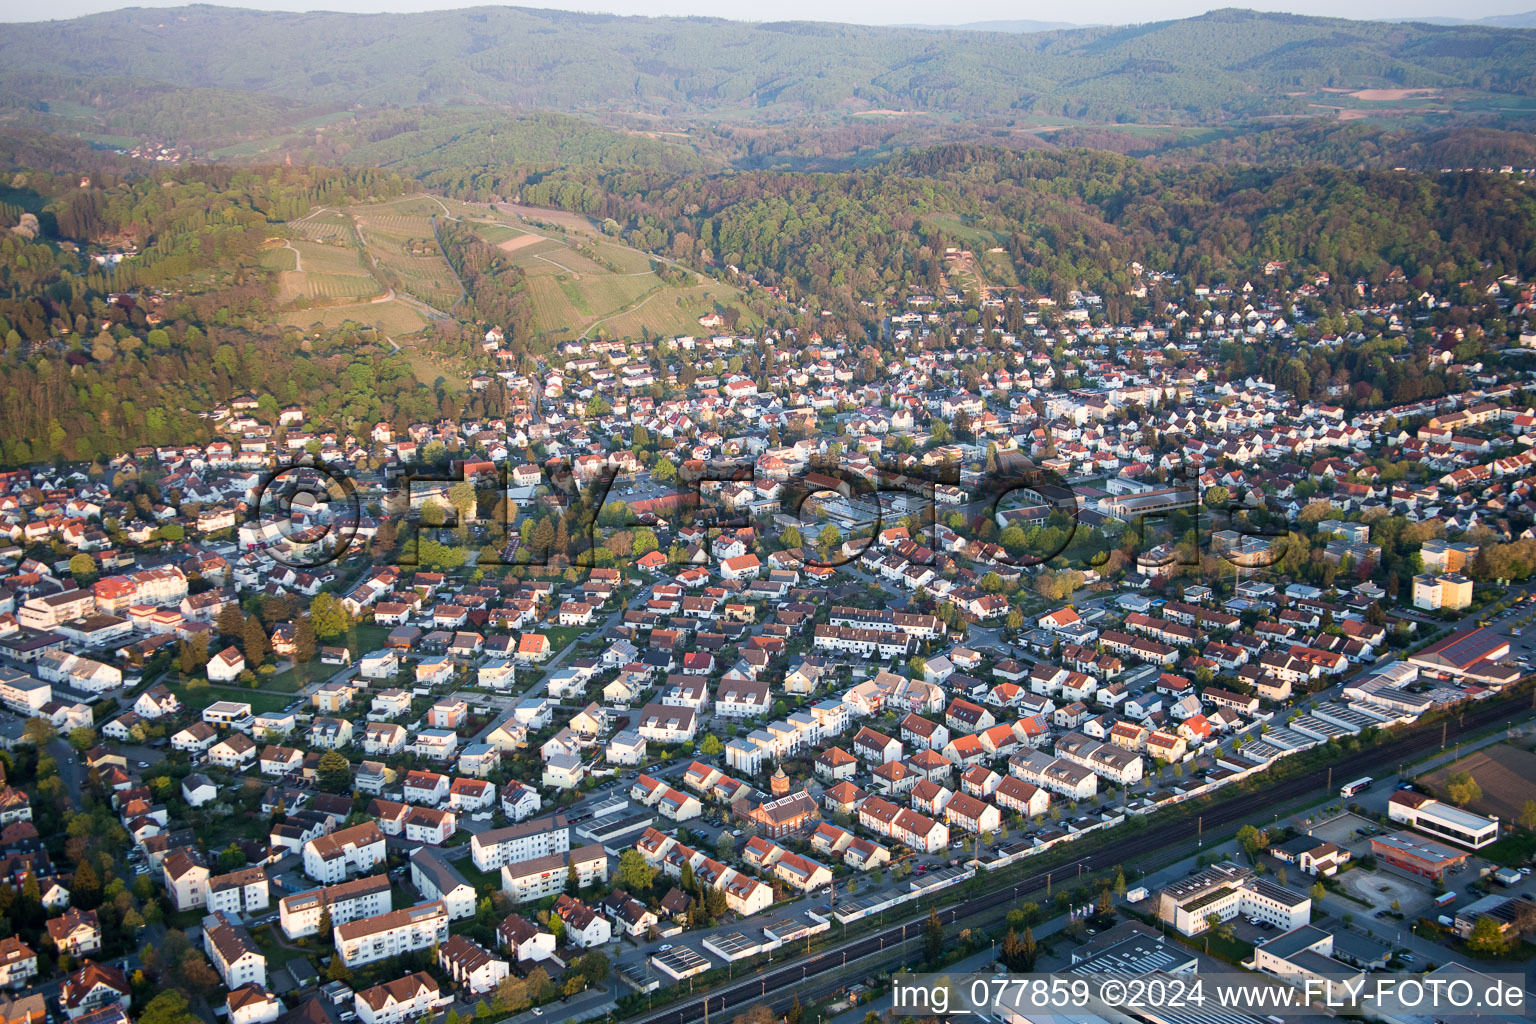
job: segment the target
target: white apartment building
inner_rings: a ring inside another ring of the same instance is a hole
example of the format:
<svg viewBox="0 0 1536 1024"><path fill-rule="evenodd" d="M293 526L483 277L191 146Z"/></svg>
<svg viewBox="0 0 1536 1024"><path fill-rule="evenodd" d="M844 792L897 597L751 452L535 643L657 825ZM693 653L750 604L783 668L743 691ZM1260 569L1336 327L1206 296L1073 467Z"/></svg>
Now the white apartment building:
<svg viewBox="0 0 1536 1024"><path fill-rule="evenodd" d="M347 878L349 874L367 872L385 861L386 853L385 838L375 823L367 822L307 841L302 849L305 872L311 879L324 884L334 884Z"/></svg>
<svg viewBox="0 0 1536 1024"><path fill-rule="evenodd" d="M379 916L392 910L392 890L387 875L379 874L354 879L330 886L313 889L285 897L279 901L280 925L289 940L318 934L323 912L328 909L333 927L351 921Z"/></svg>
<svg viewBox="0 0 1536 1024"><path fill-rule="evenodd" d="M452 996L442 993L436 980L423 971L371 987L354 995L354 1010L362 1024L403 1024L407 1021L432 1019L438 1010L452 1004Z"/></svg>
<svg viewBox="0 0 1536 1024"><path fill-rule="evenodd" d="M186 849L178 849L165 855L160 863L165 886L177 910L186 910L205 906L207 893L207 881L210 874L207 868Z"/></svg>
<svg viewBox="0 0 1536 1024"><path fill-rule="evenodd" d="M423 898L442 900L452 921L474 916L476 909L476 895L474 887L468 883L458 871L432 851L420 847L410 855L411 874L413 883Z"/></svg>
<svg viewBox="0 0 1536 1024"><path fill-rule="evenodd" d="M216 912L204 919L202 931L204 950L210 962L220 975L227 989L233 990L251 982L266 987L266 960L245 928L230 924L221 913Z"/></svg>
<svg viewBox="0 0 1536 1024"><path fill-rule="evenodd" d="M440 944L448 939L449 931L449 915L442 900L430 900L411 907L393 911L374 917L348 922L333 929L335 946L345 965L349 968Z"/></svg>
<svg viewBox="0 0 1536 1024"><path fill-rule="evenodd" d="M265 868L259 865L216 876L208 877L205 884L205 905L209 911L235 915L265 911L270 904L269 886Z"/></svg>
<svg viewBox="0 0 1536 1024"><path fill-rule="evenodd" d="M564 892L570 866L575 865L579 885L583 887L608 880L608 857L600 845L590 845L568 853L556 853L503 866L501 870L501 888L517 903L529 902Z"/></svg>
<svg viewBox="0 0 1536 1024"><path fill-rule="evenodd" d="M569 851L569 826L563 811L552 815L527 820L505 828L479 833L471 838L471 858L477 869L488 872L497 870L505 865L551 854L562 854Z"/></svg>

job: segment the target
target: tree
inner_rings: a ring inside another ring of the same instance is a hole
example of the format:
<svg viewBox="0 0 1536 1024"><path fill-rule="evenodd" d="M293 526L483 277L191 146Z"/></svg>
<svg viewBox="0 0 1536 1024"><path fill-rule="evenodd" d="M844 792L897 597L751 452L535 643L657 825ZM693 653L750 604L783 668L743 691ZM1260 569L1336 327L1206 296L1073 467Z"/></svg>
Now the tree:
<svg viewBox="0 0 1536 1024"><path fill-rule="evenodd" d="M269 649L269 641L265 629L257 617L253 616L245 621L243 628L243 651L248 668L254 669L262 665Z"/></svg>
<svg viewBox="0 0 1536 1024"><path fill-rule="evenodd" d="M344 793L350 791L352 784L352 777L349 760L340 751L328 750L321 756L317 765L317 778L322 789L334 793Z"/></svg>
<svg viewBox="0 0 1536 1024"><path fill-rule="evenodd" d="M350 982L352 974L339 954L333 955L327 970L327 979L332 981Z"/></svg>
<svg viewBox="0 0 1536 1024"><path fill-rule="evenodd" d="M1309 893L1313 903L1319 903L1325 898L1327 890L1321 881L1316 881L1312 886Z"/></svg>
<svg viewBox="0 0 1536 1024"><path fill-rule="evenodd" d="M1037 949L1032 930L1027 927L1022 937L1011 926L1004 939L1001 949L1001 961L1012 971L1018 973L1026 973L1033 970L1037 956Z"/></svg>
<svg viewBox="0 0 1536 1024"><path fill-rule="evenodd" d="M942 954L944 946L944 929L935 908L931 908L929 917L924 925L923 934L925 956L928 961L934 963L938 962Z"/></svg>
<svg viewBox="0 0 1536 1024"><path fill-rule="evenodd" d="M653 886L656 872L646 861L638 849L628 848L620 855L615 878L616 885L633 893L645 893Z"/></svg>
<svg viewBox="0 0 1536 1024"><path fill-rule="evenodd" d="M242 636L244 627L244 617L238 604L234 602L230 602L223 605L216 618L215 623L220 634L232 640Z"/></svg>
<svg viewBox="0 0 1536 1024"><path fill-rule="evenodd" d="M294 665L305 665L314 659L317 647L317 639L313 623L308 615L299 615L295 621L293 637L294 643Z"/></svg>
<svg viewBox="0 0 1536 1024"><path fill-rule="evenodd" d="M574 966L589 986L601 984L607 980L610 974L611 966L608 956L600 950L594 950L584 955L577 960Z"/></svg>
<svg viewBox="0 0 1536 1024"><path fill-rule="evenodd" d="M1480 786L1470 772L1462 771L1451 775L1447 783L1447 793L1453 803L1463 807L1477 802L1482 799L1483 793Z"/></svg>
<svg viewBox="0 0 1536 1024"><path fill-rule="evenodd" d="M520 1010L529 1003L527 983L522 978L512 975L503 980L496 988L493 999L494 1007L504 1013Z"/></svg>
<svg viewBox="0 0 1536 1024"><path fill-rule="evenodd" d="M651 528L641 526L632 531L631 548L632 557L639 558L658 549L659 543L655 533Z"/></svg>
<svg viewBox="0 0 1536 1024"><path fill-rule="evenodd" d="M328 900L322 899L322 904L317 933L320 943L330 943L332 939L333 918L329 906Z"/></svg>
<svg viewBox="0 0 1536 1024"><path fill-rule="evenodd" d="M1474 925L1468 937L1467 946L1475 952L1496 955L1505 952L1509 946L1509 942L1500 925L1494 918L1487 916L1480 916Z"/></svg>
<svg viewBox="0 0 1536 1024"><path fill-rule="evenodd" d="M315 635L321 638L328 638L340 635L346 631L350 623L347 611L333 594L323 592L315 597L310 607L310 617Z"/></svg>
<svg viewBox="0 0 1536 1024"><path fill-rule="evenodd" d="M181 960L179 973L182 984L193 994L205 999L221 986L221 979L202 952L194 949L188 949Z"/></svg>
<svg viewBox="0 0 1536 1024"><path fill-rule="evenodd" d="M91 556L82 552L71 556L68 563L70 572L81 585L93 578L97 572L97 564Z"/></svg>
<svg viewBox="0 0 1536 1024"><path fill-rule="evenodd" d="M1214 485L1204 492L1203 502L1208 509L1222 509L1229 503L1231 495L1229 489L1221 485Z"/></svg>
<svg viewBox="0 0 1536 1024"><path fill-rule="evenodd" d="M718 756L723 750L723 744L717 735L711 733L704 738L700 745L700 753L705 756Z"/></svg>
<svg viewBox="0 0 1536 1024"><path fill-rule="evenodd" d="M70 887L72 904L86 910L94 909L100 905L102 897L102 885L99 877L89 860L82 860L77 866Z"/></svg>
<svg viewBox="0 0 1536 1024"><path fill-rule="evenodd" d="M150 1000L138 1017L139 1024L199 1024L199 1018L190 1010L185 994L175 989L163 989Z"/></svg>
<svg viewBox="0 0 1536 1024"><path fill-rule="evenodd" d="M1527 800L1524 805L1518 820L1520 825L1527 830L1536 831L1536 800Z"/></svg>
<svg viewBox="0 0 1536 1024"><path fill-rule="evenodd" d="M55 732L53 727L47 720L38 717L28 718L23 728L23 735L26 740L40 749L48 744L54 738Z"/></svg>
<svg viewBox="0 0 1536 1024"><path fill-rule="evenodd" d="M1255 861L1258 854L1268 846L1268 838L1266 833L1251 825L1245 825L1238 832L1236 837L1239 844L1248 856L1251 862Z"/></svg>
<svg viewBox="0 0 1536 1024"><path fill-rule="evenodd" d="M735 841L729 830L723 829L716 840L715 847L718 858L722 861L727 861L735 853Z"/></svg>

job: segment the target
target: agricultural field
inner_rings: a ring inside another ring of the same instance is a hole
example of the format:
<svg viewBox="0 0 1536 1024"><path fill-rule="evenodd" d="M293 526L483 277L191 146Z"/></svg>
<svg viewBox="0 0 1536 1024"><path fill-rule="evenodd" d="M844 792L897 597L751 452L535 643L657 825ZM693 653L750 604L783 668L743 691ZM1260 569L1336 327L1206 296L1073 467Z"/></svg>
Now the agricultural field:
<svg viewBox="0 0 1536 1024"><path fill-rule="evenodd" d="M599 331L610 336L698 333L697 318L729 305L745 310L738 290L685 271L683 279L665 280L656 273L657 259L605 236L590 219L560 211L508 206L493 208L422 195L389 202L319 210L288 225L291 237L263 254L263 265L278 272L281 301L311 307L285 312L283 322L294 326L335 325L350 319L397 337L420 330L426 323L422 312L401 301L367 302L381 293L380 277L401 294L450 314L461 299L460 284L434 240L433 217L462 219L525 273L533 303L535 329L553 339L574 338Z"/></svg>
<svg viewBox="0 0 1536 1024"><path fill-rule="evenodd" d="M321 302L332 300L360 299L379 294L378 284L371 277L362 275L322 273L305 271L302 275L304 287L304 297Z"/></svg>
<svg viewBox="0 0 1536 1024"><path fill-rule="evenodd" d="M302 238L285 241L283 245L270 247L262 256L262 266L278 271L278 301L285 304L304 300L325 305L360 300L381 294L380 284L365 268L360 250L342 245L310 241Z"/></svg>
<svg viewBox="0 0 1536 1024"><path fill-rule="evenodd" d="M662 290L643 300L643 304L596 325L598 330L611 337L639 337L647 330L653 335L671 336L697 334L702 330L697 321L699 317L717 311L717 306L739 305L739 293L729 286L716 282L685 288L670 288ZM744 310L739 324L744 327L757 325L756 318Z"/></svg>
<svg viewBox="0 0 1536 1024"><path fill-rule="evenodd" d="M417 332L427 325L424 317L412 307L398 300L392 299L388 301L290 310L281 314L281 323L303 330L318 329L333 330L350 321L376 329L384 334L398 339Z"/></svg>
<svg viewBox="0 0 1536 1024"><path fill-rule="evenodd" d="M316 240L336 240L344 244L355 244L355 235L350 218L338 211L330 208L322 208L299 220L289 222L287 226L292 233L299 237Z"/></svg>
<svg viewBox="0 0 1536 1024"><path fill-rule="evenodd" d="M291 247L270 247L262 253L260 259L261 266L266 269L281 272L296 272L298 257L297 252Z"/></svg>
<svg viewBox="0 0 1536 1024"><path fill-rule="evenodd" d="M534 308L534 329L553 338L574 338L596 330L612 336L697 333L697 317L716 311L717 303L742 307L740 293L732 287L687 272L686 282L666 282L655 271L656 259L604 236L590 219L566 212L503 205L493 209L446 201L448 208L467 221L484 240L499 247L526 274Z"/></svg>
<svg viewBox="0 0 1536 1024"><path fill-rule="evenodd" d="M410 197L393 203L349 208L365 245L387 280L421 301L445 312L449 312L462 296L456 276L433 240L432 216L444 213L437 202L418 197Z"/></svg>
<svg viewBox="0 0 1536 1024"><path fill-rule="evenodd" d="M298 255L304 271L324 273L369 276L369 272L360 250L353 245L339 242L322 242L299 239L289 242Z"/></svg>
<svg viewBox="0 0 1536 1024"><path fill-rule="evenodd" d="M1442 799L1446 800L1451 776L1464 772L1470 774L1482 790L1482 796L1470 805L1469 809L1482 814L1496 816L1506 822L1519 821L1527 801L1536 801L1536 753L1508 743L1500 743L1480 750L1416 779Z"/></svg>

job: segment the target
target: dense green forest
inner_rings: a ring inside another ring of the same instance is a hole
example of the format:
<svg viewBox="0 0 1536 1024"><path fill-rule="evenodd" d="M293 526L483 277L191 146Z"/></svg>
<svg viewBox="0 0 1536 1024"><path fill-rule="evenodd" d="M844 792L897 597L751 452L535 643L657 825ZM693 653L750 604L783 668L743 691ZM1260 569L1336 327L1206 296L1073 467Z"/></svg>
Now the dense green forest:
<svg viewBox="0 0 1536 1024"><path fill-rule="evenodd" d="M419 175L439 168L496 166L517 167L522 174L571 164L691 171L713 166L690 146L654 138L648 135L599 126L573 116L547 112L520 114L488 111L484 106L382 111L283 140L269 148L298 162L375 167Z"/></svg>
<svg viewBox="0 0 1536 1024"><path fill-rule="evenodd" d="M520 185L553 170L574 165L681 172L725 169L841 171L876 165L894 156L955 142L1006 149L1093 148L1187 165L1201 162L1242 163L1279 167L1325 164L1354 168L1530 167L1536 164L1536 134L1477 125L1416 129L1320 118L1278 123L1263 120L1215 128L1123 129L1110 126L1044 129L1025 128L1016 119L958 119L924 115L895 118L852 118L833 114L801 116L768 124L702 119L680 123L677 131L659 132L635 126L644 119L617 117L608 126L552 111L520 114L477 107L420 108L349 115L329 122L322 129L279 135L223 153L225 159L256 164L280 159L327 165L373 166L415 176L432 185L451 183L488 195L513 195Z"/></svg>
<svg viewBox="0 0 1536 1024"><path fill-rule="evenodd" d="M500 325L506 336L509 348L518 351L524 350L533 333L532 327L533 311L523 271L512 263L505 252L481 239L470 225L455 220L439 223L438 237L446 257L461 281L466 293L467 314L483 322Z"/></svg>
<svg viewBox="0 0 1536 1024"><path fill-rule="evenodd" d="M30 127L43 127L88 137L184 141L199 140L199 146L220 145L269 136L325 114L330 107L316 108L287 97L237 90L174 86L147 78L67 76L46 72L17 70L29 64L11 65L0 77L0 110Z"/></svg>
<svg viewBox="0 0 1536 1024"><path fill-rule="evenodd" d="M1402 167L1415 170L1536 166L1536 134L1471 125L1423 130L1385 127L1361 121L1343 122L1318 119L1296 124L1275 125L1253 124L1210 132L1172 132L1151 136L1102 128L1065 129L1041 135L1041 144L1102 149L1186 165L1201 162L1260 165L1276 168L1323 164L1356 169Z"/></svg>
<svg viewBox="0 0 1536 1024"><path fill-rule="evenodd" d="M1320 89L1401 88L1461 91L1456 101L1514 97L1489 106L1518 109L1536 90L1536 31L1485 27L1361 22L1226 10L1180 21L1027 34L882 28L824 23L749 23L700 18L629 18L510 7L485 7L411 15L295 14L196 6L172 9L130 9L66 21L6 25L0 32L0 66L29 69L46 53L50 77L11 76L12 104L93 106L78 79L130 80L200 90L204 105L226 96L233 113L266 120L276 112L242 94L276 97L293 105L334 109L461 102L546 109L678 115L711 111L779 113L894 109L1126 122L1215 123L1259 114L1308 114L1306 94ZM192 100L162 97L164 130L195 128ZM137 127L154 106L135 86L124 100Z"/></svg>
<svg viewBox="0 0 1536 1024"><path fill-rule="evenodd" d="M1190 283L1239 283L1269 260L1284 260L1331 273L1339 290L1360 276L1381 279L1395 266L1419 281L1489 280L1501 273L1536 273L1536 198L1517 182L1482 173L1437 175L1327 168L1162 167L1098 150L1012 151L953 145L902 156L869 170L839 174L762 172L680 176L634 170L571 169L522 185L522 200L615 219L636 247L706 264L733 264L796 298L811 297L851 314L861 299L878 299L897 286L937 286L944 246L959 241L942 224L958 220L967 233L985 232L1009 253L1027 291L1062 299L1071 288L1105 289L1110 316L1128 315L1129 262L1178 273ZM459 183L473 199L472 176Z"/></svg>
<svg viewBox="0 0 1536 1024"><path fill-rule="evenodd" d="M345 171L320 168L143 167L124 172L112 158L91 161L88 154L45 139L7 140L0 196L0 438L7 463L61 456L85 459L132 443L194 442L207 435L207 424L194 413L254 385L297 396L329 393L326 377L347 368L267 329L273 295L271 278L256 259L275 225L323 204L400 195L410 187L404 179L372 170ZM371 379L366 398L338 396L337 411L366 402L356 413L362 418L393 415L394 387ZM133 253L113 266L92 260L91 253ZM388 375L383 364L370 365L370 376ZM429 391L421 400L428 411L438 404ZM61 167L80 157L74 170Z"/></svg>

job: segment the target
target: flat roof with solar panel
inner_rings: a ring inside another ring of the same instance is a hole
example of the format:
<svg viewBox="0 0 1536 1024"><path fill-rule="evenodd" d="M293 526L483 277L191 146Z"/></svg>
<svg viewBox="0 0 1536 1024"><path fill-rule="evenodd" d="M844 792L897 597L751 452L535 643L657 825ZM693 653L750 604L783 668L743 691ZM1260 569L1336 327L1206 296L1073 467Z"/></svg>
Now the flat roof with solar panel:
<svg viewBox="0 0 1536 1024"><path fill-rule="evenodd" d="M703 940L704 947L729 961L734 961L747 958L780 944L775 940L771 943L762 938L753 938L742 932L712 934Z"/></svg>
<svg viewBox="0 0 1536 1024"><path fill-rule="evenodd" d="M1088 956L1071 967L1072 973L1089 974L1105 973L1138 975L1160 970L1173 972L1192 970L1196 964L1196 955L1176 942L1165 942L1155 935L1139 934L1115 943Z"/></svg>
<svg viewBox="0 0 1536 1024"><path fill-rule="evenodd" d="M577 835L594 843L604 844L631 833L640 831L654 824L655 818L651 813L620 816L614 815L597 819L576 828Z"/></svg>
<svg viewBox="0 0 1536 1024"><path fill-rule="evenodd" d="M1411 663L1460 672L1468 669L1478 662L1484 660L1496 660L1509 652L1509 642L1505 637L1489 629L1477 627L1461 631L1413 655L1408 659Z"/></svg>
<svg viewBox="0 0 1536 1024"><path fill-rule="evenodd" d="M894 903L892 896L878 893L870 893L863 895L837 898L836 902L832 909L833 913L839 917L851 914L861 914L875 908Z"/></svg>
<svg viewBox="0 0 1536 1024"><path fill-rule="evenodd" d="M708 958L701 953L687 946L676 946L669 950L653 954L650 961L662 972L677 981L708 971L712 965Z"/></svg>
<svg viewBox="0 0 1536 1024"><path fill-rule="evenodd" d="M920 876L914 876L910 878L910 888L915 891L919 891L940 888L961 881L974 875L975 869L963 866L957 866L945 867L927 872Z"/></svg>
<svg viewBox="0 0 1536 1024"><path fill-rule="evenodd" d="M764 926L764 932L782 941L787 942L823 932L831 928L831 922L825 918L813 917L805 912L783 913Z"/></svg>

